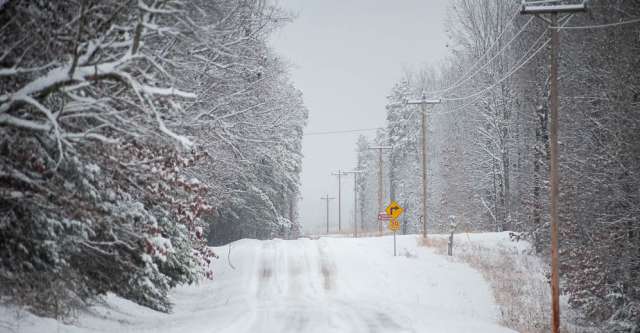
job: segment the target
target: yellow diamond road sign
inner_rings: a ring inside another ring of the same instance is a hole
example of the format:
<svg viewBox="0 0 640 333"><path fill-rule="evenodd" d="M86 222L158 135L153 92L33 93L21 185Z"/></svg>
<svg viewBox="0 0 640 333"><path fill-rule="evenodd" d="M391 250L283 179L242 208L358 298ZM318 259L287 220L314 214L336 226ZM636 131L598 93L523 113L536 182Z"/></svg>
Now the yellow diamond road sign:
<svg viewBox="0 0 640 333"><path fill-rule="evenodd" d="M386 207L386 213L392 216L394 218L392 219L396 219L403 213L403 209L397 202L393 201L392 201L390 205Z"/></svg>

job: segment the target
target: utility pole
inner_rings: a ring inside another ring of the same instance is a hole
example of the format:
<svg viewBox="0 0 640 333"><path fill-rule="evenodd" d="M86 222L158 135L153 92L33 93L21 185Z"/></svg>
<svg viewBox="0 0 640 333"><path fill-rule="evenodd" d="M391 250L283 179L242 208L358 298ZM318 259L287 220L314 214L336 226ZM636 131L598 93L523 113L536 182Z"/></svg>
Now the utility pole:
<svg viewBox="0 0 640 333"><path fill-rule="evenodd" d="M341 229L341 176L346 174L339 169L337 172L333 172L332 175L334 175L338 177L338 230L340 233Z"/></svg>
<svg viewBox="0 0 640 333"><path fill-rule="evenodd" d="M376 217L378 213L383 212L383 163L382 154L383 150L389 150L393 148L390 146L374 146L367 149L378 150L378 162L379 166L378 179L378 212L376 212ZM379 221L379 234L382 235L382 223L383 222Z"/></svg>
<svg viewBox="0 0 640 333"><path fill-rule="evenodd" d="M336 198L332 197L328 197L330 196L327 194L323 197L321 197L321 200L325 200L326 202L326 233L329 234L329 206L330 200L334 200Z"/></svg>
<svg viewBox="0 0 640 333"><path fill-rule="evenodd" d="M359 170L353 170L351 171L345 171L341 173L345 175L352 174L353 174L354 178L353 177L354 185L354 217L353 215L354 221L354 238L357 238L357 186L357 176L359 173L363 173L365 171Z"/></svg>
<svg viewBox="0 0 640 333"><path fill-rule="evenodd" d="M422 200L423 234L423 238L427 238L427 230L426 226L427 222L427 131L426 108L427 105L432 105L441 103L440 99L426 99L426 97L423 93L421 100L407 101L407 104L416 105L421 105L422 109L421 116L421 126L422 138L421 142L422 154Z"/></svg>
<svg viewBox="0 0 640 333"><path fill-rule="evenodd" d="M551 267L552 303L552 333L558 333L560 325L559 286L558 253L558 207L559 185L558 162L558 110L559 106L558 79L558 56L560 40L559 38L558 13L570 13L586 12L587 8L585 3L580 4L566 5L559 4L551 5L529 5L523 1L522 5L521 14L526 15L535 15L549 24L552 35L551 57L550 80L550 128L549 132L550 148L550 199L551 239ZM550 19L542 17L543 14L550 14Z"/></svg>

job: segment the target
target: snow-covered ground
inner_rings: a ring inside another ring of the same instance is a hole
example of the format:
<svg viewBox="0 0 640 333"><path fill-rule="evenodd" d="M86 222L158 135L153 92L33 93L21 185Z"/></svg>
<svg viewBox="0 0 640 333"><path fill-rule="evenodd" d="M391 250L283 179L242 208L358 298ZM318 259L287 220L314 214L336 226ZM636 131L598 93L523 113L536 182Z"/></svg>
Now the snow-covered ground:
<svg viewBox="0 0 640 333"><path fill-rule="evenodd" d="M268 241L242 240L232 243L228 262L228 246L216 248L221 258L216 263L216 278L197 286L183 287L175 290L172 295L175 306L172 314L163 314L149 310L113 296L107 298L106 304L93 307L90 313L82 313L72 325L38 317L10 308L0 307L0 330L26 332L311 332L514 332L497 324L497 309L489 286L479 273L463 263L452 261L428 248L418 246L416 235L398 236L398 256L393 258L393 238L388 236L368 238L330 238Z"/></svg>

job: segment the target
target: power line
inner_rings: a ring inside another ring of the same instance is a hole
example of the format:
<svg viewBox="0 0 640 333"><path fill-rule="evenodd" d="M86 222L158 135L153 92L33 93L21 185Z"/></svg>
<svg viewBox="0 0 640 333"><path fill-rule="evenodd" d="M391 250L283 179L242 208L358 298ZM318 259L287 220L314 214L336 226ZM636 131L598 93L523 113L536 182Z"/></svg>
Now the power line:
<svg viewBox="0 0 640 333"><path fill-rule="evenodd" d="M525 53L516 63L521 61L526 58L527 59L509 72L503 77L490 86L484 89L470 95L464 97L451 99L443 98L442 101L455 101L473 98L470 102L464 104L452 110L440 112L434 112L433 115L438 116L456 113L463 110L472 105L473 105L483 97L485 93L489 91L499 84L503 82L514 74L535 57L550 41L548 38L533 54L529 55L531 51L546 34L547 30L545 30ZM416 130L407 137L414 139L419 130Z"/></svg>
<svg viewBox="0 0 640 333"><path fill-rule="evenodd" d="M540 40L546 33L546 29L541 36L536 40L523 56L517 61L519 62L526 58L526 60L518 65L510 71L503 77L491 85L481 90L466 96L462 97L457 97L449 98L443 97L442 100L447 101L457 101L464 100L475 97L480 96L489 91L499 84L503 82L511 76L526 64L533 59L533 57L539 53L550 41L550 38L538 48L533 54L529 55L531 51Z"/></svg>
<svg viewBox="0 0 640 333"><path fill-rule="evenodd" d="M576 26L562 27L564 26L556 27L550 27L564 30L571 29L569 30L588 29L594 29L611 27L616 26L629 24L638 23L640 22L640 18L636 18L630 20L618 22L596 25L580 26Z"/></svg>
<svg viewBox="0 0 640 333"><path fill-rule="evenodd" d="M522 63L509 72L503 77L497 81L493 84L477 92L463 97L449 98L443 97L442 100L447 101L456 101L470 99L468 98L481 97L485 93L489 91L499 84L503 82L524 66L526 64L533 59L533 57L543 49L551 40L547 38L547 41L542 45ZM535 46L545 35L548 29L545 30L525 53L516 63L517 63L523 60ZM571 15L565 22L561 27L565 26L572 18ZM442 114L457 112L460 109L455 109L451 111ZM465 107L471 104L471 103L465 105Z"/></svg>
<svg viewBox="0 0 640 333"><path fill-rule="evenodd" d="M487 92L513 75L536 56L550 41L550 38L544 43L532 54L527 57L529 53L546 33L546 29L531 46L520 60L527 59L520 64L495 83L479 91L464 97L442 98L445 101L459 101L473 98L473 100L463 105L452 110L433 113L437 116L455 113L465 109L474 104ZM514 37L492 58L472 75L456 83L455 85L445 89L431 91L426 93L432 93L443 92L451 90L470 79L483 69L498 56L505 51L508 46L521 34L530 22L531 20L526 23ZM630 20L606 24L585 26L566 26L562 25L557 27L548 27L559 29L595 29L636 23L640 23L640 18ZM362 132L371 131L382 129L382 127L375 128L355 129L334 131L316 132L305 133L304 136L321 135L325 135ZM486 55L502 36L504 30L492 44L486 52L478 59L482 59ZM479 61L470 67L474 68L479 62ZM558 2L556 1L539 1L541 2ZM565 24L569 22L568 19Z"/></svg>
<svg viewBox="0 0 640 333"><path fill-rule="evenodd" d="M474 68L485 58L493 48L499 41L504 34L508 29L509 25L515 20L515 18L519 16L519 11L516 11L512 17L503 28L501 32L498 37L494 40L487 50L482 54L472 66L470 66L468 70L460 76L463 78L471 73ZM451 87L443 89L425 92L425 94L434 94L448 91L453 88ZM464 79L460 79L454 83L453 87L464 81Z"/></svg>
<svg viewBox="0 0 640 333"><path fill-rule="evenodd" d="M437 91L431 92L427 92L430 93L447 92L459 87L464 83L468 81L479 73L495 60L498 56L502 55L511 44L524 32L528 25L532 22L534 18L532 16L509 41L491 58L481 67L479 68L470 75L457 83L445 89Z"/></svg>
<svg viewBox="0 0 640 333"><path fill-rule="evenodd" d="M545 30L536 40L532 45L516 63L518 63L523 60L525 61L521 63L499 80L490 86L473 94L459 98L442 98L443 101L450 101L463 100L473 98L473 100L452 110L441 112L435 112L433 116L438 116L455 113L461 111L474 104L483 97L485 93L489 91L499 84L503 82L519 70L536 56L550 41L550 38L538 48L533 54L529 55L529 54L535 47L541 39L545 36L548 29ZM415 130L413 133L407 136L414 140L419 130ZM571 18L569 18L564 24L568 23Z"/></svg>
<svg viewBox="0 0 640 333"><path fill-rule="evenodd" d="M314 132L304 133L304 136L326 135L337 134L352 133L363 132L372 131L376 130L383 129L383 127L378 127L374 128L354 129L343 130L329 131L324 131Z"/></svg>
<svg viewBox="0 0 640 333"><path fill-rule="evenodd" d="M452 110L441 112L434 113L434 116L438 116L456 113L465 109L468 107L473 105L483 97L485 95L480 95L475 98L469 102L456 108Z"/></svg>

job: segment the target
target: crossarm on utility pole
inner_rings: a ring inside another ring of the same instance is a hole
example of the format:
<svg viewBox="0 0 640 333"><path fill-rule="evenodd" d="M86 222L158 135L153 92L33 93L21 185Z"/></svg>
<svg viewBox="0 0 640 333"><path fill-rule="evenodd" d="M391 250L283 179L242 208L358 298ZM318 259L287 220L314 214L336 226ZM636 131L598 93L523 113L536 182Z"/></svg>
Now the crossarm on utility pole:
<svg viewBox="0 0 640 333"><path fill-rule="evenodd" d="M544 14L570 13L585 12L587 8L585 3L577 4L555 5L527 5L527 3L523 3L521 11L521 14L531 14L535 15Z"/></svg>

